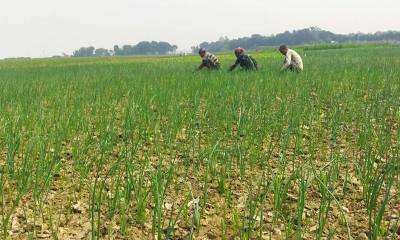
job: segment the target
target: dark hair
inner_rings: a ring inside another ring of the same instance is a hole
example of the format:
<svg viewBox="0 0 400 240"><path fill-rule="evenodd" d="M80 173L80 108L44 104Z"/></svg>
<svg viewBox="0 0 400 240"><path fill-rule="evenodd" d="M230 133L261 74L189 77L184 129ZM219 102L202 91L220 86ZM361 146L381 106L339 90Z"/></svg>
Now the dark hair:
<svg viewBox="0 0 400 240"><path fill-rule="evenodd" d="M282 45L278 48L281 50L286 49L288 49L288 46L286 45Z"/></svg>

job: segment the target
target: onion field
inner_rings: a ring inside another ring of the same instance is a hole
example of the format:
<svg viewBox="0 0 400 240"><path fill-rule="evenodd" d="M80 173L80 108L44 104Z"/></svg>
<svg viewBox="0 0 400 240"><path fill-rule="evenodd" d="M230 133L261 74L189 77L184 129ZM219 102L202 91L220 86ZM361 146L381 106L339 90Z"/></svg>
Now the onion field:
<svg viewBox="0 0 400 240"><path fill-rule="evenodd" d="M303 58L305 70L301 74L278 71L283 58L275 49L252 54L259 63L260 70L256 72L226 71L235 60L234 54L218 54L222 63L222 70L191 73L202 60L197 56L71 58L2 60L0 67L0 239L360 239L400 239L400 47L396 45L334 49L298 49Z"/></svg>

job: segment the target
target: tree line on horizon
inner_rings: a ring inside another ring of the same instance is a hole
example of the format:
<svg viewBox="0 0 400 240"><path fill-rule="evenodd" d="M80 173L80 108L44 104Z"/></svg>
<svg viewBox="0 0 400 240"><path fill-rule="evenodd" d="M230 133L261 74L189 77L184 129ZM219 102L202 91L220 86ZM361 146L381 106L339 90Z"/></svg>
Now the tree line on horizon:
<svg viewBox="0 0 400 240"><path fill-rule="evenodd" d="M118 56L141 55L162 55L170 53L175 53L178 47L167 42L146 41L142 41L135 45L124 45L121 47L115 44L112 50L101 48L96 48L92 46L88 47L83 47L73 52L73 57L87 57L100 56L98 57L105 56Z"/></svg>
<svg viewBox="0 0 400 240"><path fill-rule="evenodd" d="M278 46L283 44L292 45L322 44L325 43L352 43L375 42L387 42L400 43L400 31L391 31L371 33L367 34L363 33L343 34L336 34L329 31L323 30L317 27L311 27L299 30L289 31L274 35L266 36L258 34L254 34L249 37L244 37L236 39L229 39L226 37L221 37L218 41L212 42L203 42L196 46L191 47L193 53L197 53L199 48L203 48L213 52L219 52L230 51L237 47L242 47L248 49L256 49L262 47Z"/></svg>
<svg viewBox="0 0 400 240"><path fill-rule="evenodd" d="M336 34L329 31L323 30L317 27L311 27L299 30L289 31L274 35L266 36L258 34L254 34L249 37L244 37L236 39L230 39L227 37L221 37L218 41L212 42L203 42L196 46L191 47L192 53L197 53L200 48L205 48L209 51L216 52L220 52L229 51L237 47L242 47L248 49L256 49L262 47L278 46L282 44L293 45L319 44L326 43L351 43L374 42L400 42L400 31L391 31L371 33ZM73 57L111 56L149 55L159 55L172 54L176 53L178 46L167 42L143 41L135 45L125 45L121 46L115 45L113 49L97 48L92 46L88 47L83 47L73 52Z"/></svg>

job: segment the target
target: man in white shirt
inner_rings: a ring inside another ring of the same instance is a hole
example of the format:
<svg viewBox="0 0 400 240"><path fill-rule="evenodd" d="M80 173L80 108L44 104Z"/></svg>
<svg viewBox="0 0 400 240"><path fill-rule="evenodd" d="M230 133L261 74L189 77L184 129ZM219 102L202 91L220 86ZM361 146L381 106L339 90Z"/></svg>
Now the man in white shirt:
<svg viewBox="0 0 400 240"><path fill-rule="evenodd" d="M281 71L285 71L287 70L301 72L303 71L303 63L302 59L299 54L295 51L291 49L290 49L285 45L281 45L279 49L280 52L284 55L285 55L285 59L281 68Z"/></svg>

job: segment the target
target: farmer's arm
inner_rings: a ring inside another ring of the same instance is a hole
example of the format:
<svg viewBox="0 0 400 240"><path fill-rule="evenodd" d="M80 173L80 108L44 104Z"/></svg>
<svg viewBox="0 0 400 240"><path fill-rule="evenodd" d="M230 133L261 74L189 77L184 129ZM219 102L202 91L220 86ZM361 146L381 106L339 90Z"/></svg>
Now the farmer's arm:
<svg viewBox="0 0 400 240"><path fill-rule="evenodd" d="M239 60L240 59L236 60L235 64L230 67L229 70L229 71L233 71L237 66L238 64L239 66Z"/></svg>
<svg viewBox="0 0 400 240"><path fill-rule="evenodd" d="M200 71L201 70L206 66L205 61L204 59L200 65L199 65L195 71Z"/></svg>
<svg viewBox="0 0 400 240"><path fill-rule="evenodd" d="M284 62L281 68L282 71L287 70L289 67L291 63L291 57L292 57L290 53L288 52L286 55Z"/></svg>
<svg viewBox="0 0 400 240"><path fill-rule="evenodd" d="M205 66L204 61L198 66L197 70L200 70L204 68Z"/></svg>

